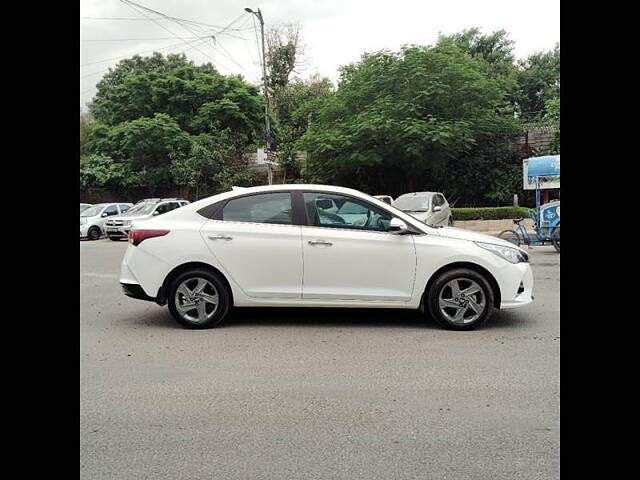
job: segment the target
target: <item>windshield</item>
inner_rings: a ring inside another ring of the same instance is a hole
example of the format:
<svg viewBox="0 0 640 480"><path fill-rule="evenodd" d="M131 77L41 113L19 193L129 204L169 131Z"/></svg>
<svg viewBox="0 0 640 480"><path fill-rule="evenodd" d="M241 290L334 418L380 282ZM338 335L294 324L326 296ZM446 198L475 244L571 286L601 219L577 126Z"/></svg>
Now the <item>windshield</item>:
<svg viewBox="0 0 640 480"><path fill-rule="evenodd" d="M140 202L129 209L123 216L136 215L142 215L147 214L152 212L155 207L158 203L156 202Z"/></svg>
<svg viewBox="0 0 640 480"><path fill-rule="evenodd" d="M83 204L81 204L80 207L80 213L81 213L91 207L91 205Z"/></svg>
<svg viewBox="0 0 640 480"><path fill-rule="evenodd" d="M105 204L98 204L100 205L95 205L85 210L80 213L80 217L91 217L99 215L103 208L104 208Z"/></svg>
<svg viewBox="0 0 640 480"><path fill-rule="evenodd" d="M429 197L425 196L412 196L402 196L397 198L394 202L394 206L399 209L404 211L423 212L428 211L429 205Z"/></svg>

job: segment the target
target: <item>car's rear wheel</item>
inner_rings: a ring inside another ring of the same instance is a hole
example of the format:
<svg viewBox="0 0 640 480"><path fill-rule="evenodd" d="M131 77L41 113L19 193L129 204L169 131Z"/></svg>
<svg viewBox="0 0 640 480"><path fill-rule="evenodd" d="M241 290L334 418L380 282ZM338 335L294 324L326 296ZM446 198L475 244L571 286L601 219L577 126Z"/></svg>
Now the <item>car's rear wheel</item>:
<svg viewBox="0 0 640 480"><path fill-rule="evenodd" d="M198 268L183 272L174 278L170 285L167 298L169 309L176 320L181 324L189 328L209 328L217 326L221 323L227 314L230 306L230 296L227 286L215 273L205 269Z"/></svg>
<svg viewBox="0 0 640 480"><path fill-rule="evenodd" d="M488 320L493 311L494 297L493 291L486 278L476 271L464 268L457 268L442 273L435 279L427 293L426 303L430 314L440 325L448 329L457 330L473 330Z"/></svg>
<svg viewBox="0 0 640 480"><path fill-rule="evenodd" d="M91 227L89 230L87 235L88 239L93 240L97 240L101 237L101 232L99 228L97 227Z"/></svg>
<svg viewBox="0 0 640 480"><path fill-rule="evenodd" d="M454 225L454 221L452 216L449 216L448 221L448 225L449 227L453 227Z"/></svg>

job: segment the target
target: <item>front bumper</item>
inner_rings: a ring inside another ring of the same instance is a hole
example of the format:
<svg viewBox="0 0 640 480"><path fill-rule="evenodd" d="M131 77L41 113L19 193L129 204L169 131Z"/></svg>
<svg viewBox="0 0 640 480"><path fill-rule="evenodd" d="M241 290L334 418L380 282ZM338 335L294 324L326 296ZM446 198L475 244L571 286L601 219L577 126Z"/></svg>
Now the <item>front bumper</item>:
<svg viewBox="0 0 640 480"><path fill-rule="evenodd" d="M532 303L533 299L533 287L534 283L533 278L533 274L529 263L520 263L512 266L516 268L509 269L509 274L503 280L502 295L500 309L507 309L520 307Z"/></svg>
<svg viewBox="0 0 640 480"><path fill-rule="evenodd" d="M105 225L105 231L106 235L110 237L127 238L131 229L131 225L125 226L117 226Z"/></svg>

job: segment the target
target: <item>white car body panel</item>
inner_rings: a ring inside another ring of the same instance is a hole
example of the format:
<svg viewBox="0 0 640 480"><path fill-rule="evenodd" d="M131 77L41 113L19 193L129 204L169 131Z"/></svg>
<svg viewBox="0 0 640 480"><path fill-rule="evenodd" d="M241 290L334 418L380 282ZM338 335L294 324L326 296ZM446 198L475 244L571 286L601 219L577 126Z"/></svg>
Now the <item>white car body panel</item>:
<svg viewBox="0 0 640 480"><path fill-rule="evenodd" d="M161 286L172 270L187 263L202 263L217 269L227 280L231 288L234 306L399 308L418 309L429 280L439 269L455 263L469 263L487 270L495 279L500 291L500 308L515 308L532 302L533 277L529 263L513 264L473 243L482 242L514 247L510 243L491 236L455 228L432 228L417 221L409 215L363 193L342 187L296 184L267 186L227 192L198 201L156 217L132 224L132 228L171 230L168 235L146 239L137 246L129 245L121 265L120 282L140 285L148 296L156 297ZM278 190L300 190L342 193L358 197L382 208L422 233L405 235L349 229L291 225L281 225L210 220L197 213L199 209L227 198L253 193ZM332 242L331 246L307 244L318 240ZM216 235L232 237L231 240L207 238ZM517 294L521 281L525 291Z"/></svg>
<svg viewBox="0 0 640 480"><path fill-rule="evenodd" d="M303 270L300 226L236 222L209 220L202 227L200 231L202 239L207 246L212 257L211 261L217 265L223 266L228 275L237 285L241 285L242 292L250 297L285 298L300 299L302 295L302 282Z"/></svg>
<svg viewBox="0 0 640 480"><path fill-rule="evenodd" d="M384 232L362 231L336 228L302 227L302 247L304 259L304 274L303 299L329 299L409 302L412 297L415 277L416 259L413 235L396 235ZM309 244L316 241L327 242L332 244Z"/></svg>

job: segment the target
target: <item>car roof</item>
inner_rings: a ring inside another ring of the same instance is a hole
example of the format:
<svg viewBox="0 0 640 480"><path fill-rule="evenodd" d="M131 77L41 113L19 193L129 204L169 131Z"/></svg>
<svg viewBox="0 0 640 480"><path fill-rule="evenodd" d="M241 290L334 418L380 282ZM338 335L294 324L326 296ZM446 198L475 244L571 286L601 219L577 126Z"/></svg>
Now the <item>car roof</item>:
<svg viewBox="0 0 640 480"><path fill-rule="evenodd" d="M422 192L411 192L400 195L400 197L409 196L429 196L437 194L443 195L439 192L424 191Z"/></svg>

